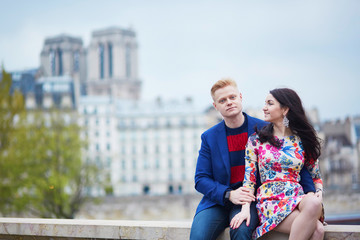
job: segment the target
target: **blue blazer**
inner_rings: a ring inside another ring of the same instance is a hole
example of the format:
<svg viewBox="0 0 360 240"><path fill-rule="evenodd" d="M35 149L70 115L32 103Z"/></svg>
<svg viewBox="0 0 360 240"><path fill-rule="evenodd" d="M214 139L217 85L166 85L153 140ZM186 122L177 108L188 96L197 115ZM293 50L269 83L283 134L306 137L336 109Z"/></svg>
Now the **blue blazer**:
<svg viewBox="0 0 360 240"><path fill-rule="evenodd" d="M196 213L213 206L217 204L224 206L224 195L226 191L230 189L230 165L229 152L227 142L225 124L224 120L204 132L201 136L202 141L197 162L195 177L195 189L204 195L197 208ZM303 168L300 173L301 177L300 183L303 187L305 193L313 191L315 193L315 188L310 174L306 168ZM260 129L268 123L264 121L250 116L244 113L248 120L248 137L255 132L255 127Z"/></svg>

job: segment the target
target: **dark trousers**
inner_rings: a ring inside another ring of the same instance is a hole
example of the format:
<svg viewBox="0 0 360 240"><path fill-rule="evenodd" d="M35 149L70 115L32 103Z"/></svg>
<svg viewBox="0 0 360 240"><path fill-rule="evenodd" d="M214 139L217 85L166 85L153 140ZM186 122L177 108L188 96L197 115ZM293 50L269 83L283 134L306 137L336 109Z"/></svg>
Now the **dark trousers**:
<svg viewBox="0 0 360 240"><path fill-rule="evenodd" d="M217 205L210 208L204 210L200 212L194 217L191 229L190 240L216 240L219 235L228 227L229 227L232 217L241 211L241 205L231 205L229 206L223 206ZM232 240L248 240L252 238L252 233L258 225L259 221L255 202L253 202L250 207L250 211L251 215L250 222L249 226L246 226L246 220L241 224L239 228L235 229L230 229L230 236Z"/></svg>

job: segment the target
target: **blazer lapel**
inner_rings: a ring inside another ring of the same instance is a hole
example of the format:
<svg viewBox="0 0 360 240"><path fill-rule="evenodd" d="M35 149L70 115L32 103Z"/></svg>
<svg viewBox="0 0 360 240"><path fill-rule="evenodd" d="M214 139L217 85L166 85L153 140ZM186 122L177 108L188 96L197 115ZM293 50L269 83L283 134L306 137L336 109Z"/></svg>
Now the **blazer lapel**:
<svg viewBox="0 0 360 240"><path fill-rule="evenodd" d="M230 178L230 174L231 174L230 170L230 166L229 153L228 148L226 135L225 122L223 121L217 126L219 126L217 130L218 132L217 137L217 141L221 157L223 162L225 166L226 172L228 175L229 180Z"/></svg>

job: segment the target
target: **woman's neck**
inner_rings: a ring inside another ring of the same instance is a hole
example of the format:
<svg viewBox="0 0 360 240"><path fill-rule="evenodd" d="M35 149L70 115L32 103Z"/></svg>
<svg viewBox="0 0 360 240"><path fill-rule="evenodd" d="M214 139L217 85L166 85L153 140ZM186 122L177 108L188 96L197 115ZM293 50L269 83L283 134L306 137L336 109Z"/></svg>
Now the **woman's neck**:
<svg viewBox="0 0 360 240"><path fill-rule="evenodd" d="M274 124L273 131L273 135L279 138L283 138L284 137L293 135L293 134L290 128L286 127L282 124Z"/></svg>

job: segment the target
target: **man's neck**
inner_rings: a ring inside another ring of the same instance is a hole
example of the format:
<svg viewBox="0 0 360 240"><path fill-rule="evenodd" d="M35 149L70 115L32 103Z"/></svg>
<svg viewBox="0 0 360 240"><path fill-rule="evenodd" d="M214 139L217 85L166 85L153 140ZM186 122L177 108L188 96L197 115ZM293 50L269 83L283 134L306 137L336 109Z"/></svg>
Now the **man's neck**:
<svg viewBox="0 0 360 240"><path fill-rule="evenodd" d="M227 127L232 128L237 128L243 125L243 124L245 120L245 118L242 112L241 113L233 117L229 118L224 118L225 123Z"/></svg>

